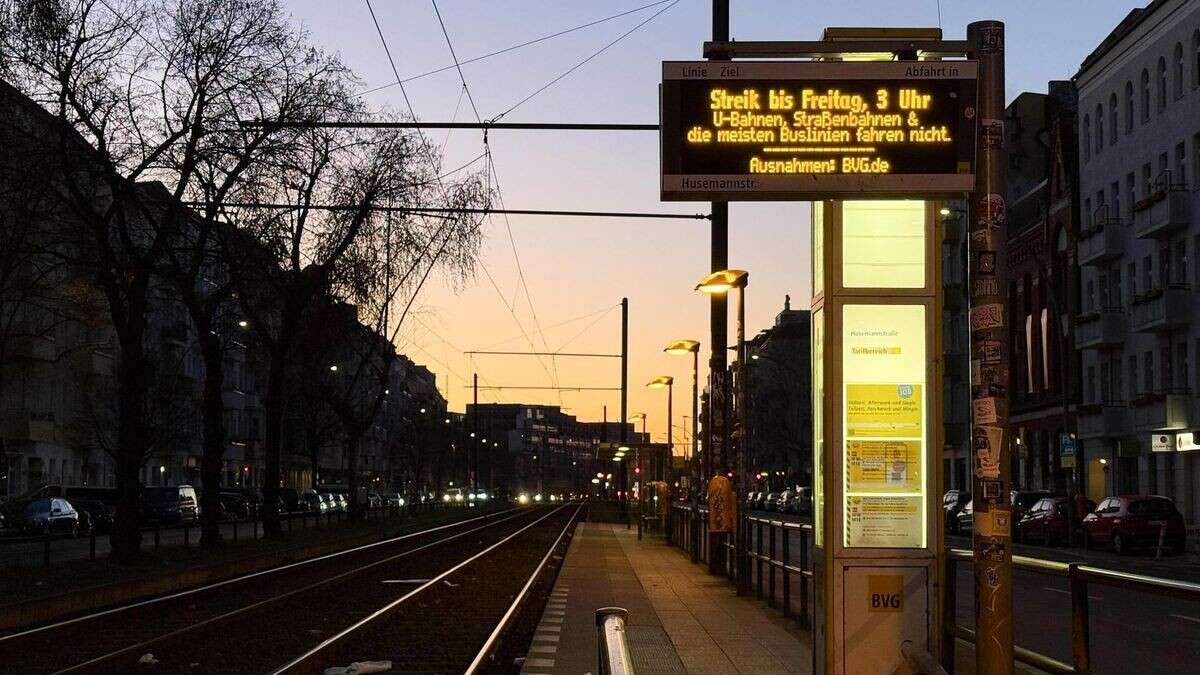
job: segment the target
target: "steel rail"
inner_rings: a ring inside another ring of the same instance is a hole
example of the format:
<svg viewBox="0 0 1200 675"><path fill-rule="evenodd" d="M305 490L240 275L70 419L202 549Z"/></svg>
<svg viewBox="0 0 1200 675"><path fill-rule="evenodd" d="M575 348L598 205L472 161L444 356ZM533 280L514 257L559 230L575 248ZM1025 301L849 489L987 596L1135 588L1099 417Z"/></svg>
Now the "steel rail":
<svg viewBox="0 0 1200 675"><path fill-rule="evenodd" d="M0 637L0 643L77 623L190 595L309 564L393 543L407 539L497 516L518 509L512 508L403 535L279 566L231 578L166 595L136 602L25 630Z"/></svg>
<svg viewBox="0 0 1200 675"><path fill-rule="evenodd" d="M150 646L195 630L239 615L296 595L310 591L328 584L430 548L520 517L523 513L519 512L508 517L479 526L364 565L353 568L318 581L229 611L180 628L93 658L87 661L55 671L54 675L76 671L83 668L91 667L121 656L139 652Z"/></svg>
<svg viewBox="0 0 1200 675"><path fill-rule="evenodd" d="M536 567L512 603L482 647L466 670L465 675L474 675L482 665L483 661L494 648L496 642L511 620L535 581L542 572L553 554L573 524L577 522L579 513L582 508L581 503L549 549L541 561Z"/></svg>
<svg viewBox="0 0 1200 675"><path fill-rule="evenodd" d="M564 504L538 519L442 572L401 597L386 604L334 635L324 640L313 648L272 671L272 675L279 675L303 663L334 643L344 638L374 620L384 615L466 566L488 554L494 550L559 512L568 506Z"/></svg>

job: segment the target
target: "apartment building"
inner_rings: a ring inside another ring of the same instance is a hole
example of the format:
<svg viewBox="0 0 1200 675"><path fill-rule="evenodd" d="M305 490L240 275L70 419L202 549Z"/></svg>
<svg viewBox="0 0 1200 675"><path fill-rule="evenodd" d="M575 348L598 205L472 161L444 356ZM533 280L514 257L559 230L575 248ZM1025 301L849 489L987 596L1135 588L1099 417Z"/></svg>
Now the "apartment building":
<svg viewBox="0 0 1200 675"><path fill-rule="evenodd" d="M1081 283L1081 304L1076 336L1082 352L1082 400L1077 419L1080 471L1088 495L1094 499L1117 493L1154 493L1173 498L1189 523L1196 523L1200 512L1200 452L1192 451L1191 434L1200 424L1200 367L1200 322L1194 318L1200 303L1200 269L1195 258L1200 245L1200 63L1200 0L1155 0L1145 7L1133 10L1084 61L1074 78L1078 93L1080 123L1078 132L1082 229L1077 246Z"/></svg>

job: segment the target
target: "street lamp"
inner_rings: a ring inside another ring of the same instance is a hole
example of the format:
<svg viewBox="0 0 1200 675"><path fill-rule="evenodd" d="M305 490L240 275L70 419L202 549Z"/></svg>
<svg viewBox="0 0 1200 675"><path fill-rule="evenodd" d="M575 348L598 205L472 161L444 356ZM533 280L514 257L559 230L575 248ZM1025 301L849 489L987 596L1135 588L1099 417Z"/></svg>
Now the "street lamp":
<svg viewBox="0 0 1200 675"><path fill-rule="evenodd" d="M740 492L744 492L744 482L746 449L745 445L746 405L746 389L744 379L746 356L745 327L745 290L748 284L749 273L744 270L728 269L711 273L700 280L694 290L710 295L727 293L732 289L738 289L737 316L737 346L739 383L738 392L739 424L743 437L738 459L737 474L738 482L743 488Z"/></svg>
<svg viewBox="0 0 1200 675"><path fill-rule="evenodd" d="M668 458L673 456L672 428L673 414L673 376L657 376L648 382L646 386L652 389L661 389L666 388L668 392L667 427L667 432ZM665 478L665 470L660 466L659 479Z"/></svg>
<svg viewBox="0 0 1200 675"><path fill-rule="evenodd" d="M737 390L738 424L741 437L736 465L736 496L740 503L745 500L747 488L746 473L746 462L748 451L747 416L746 357L745 326L745 290L748 284L749 273L745 270L727 269L708 274L696 285L695 290L709 295L726 294L732 289L739 290L736 317L737 322L738 386ZM748 588L746 581L749 566L745 551L746 542L743 528L738 528L736 535L740 540L735 548L737 552L736 566L738 579L738 595L744 594ZM728 431L722 433L722 447L727 449ZM713 345L714 350L724 348L724 345ZM706 455L706 461L712 453L711 447Z"/></svg>
<svg viewBox="0 0 1200 675"><path fill-rule="evenodd" d="M698 434L698 403L699 399L698 380L698 357L700 349L700 341L685 339L671 342L663 351L669 354L674 355L684 355L691 354L693 358L692 418L691 447L691 463L695 464L698 448L697 444ZM691 473L697 478L697 486L691 487L694 494L699 483L700 476L693 465Z"/></svg>

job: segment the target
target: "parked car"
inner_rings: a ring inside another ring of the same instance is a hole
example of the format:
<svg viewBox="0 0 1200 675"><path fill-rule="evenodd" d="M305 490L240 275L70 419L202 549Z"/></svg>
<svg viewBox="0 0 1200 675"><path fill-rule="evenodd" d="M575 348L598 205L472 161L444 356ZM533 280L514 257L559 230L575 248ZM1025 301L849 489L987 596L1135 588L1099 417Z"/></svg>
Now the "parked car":
<svg viewBox="0 0 1200 675"><path fill-rule="evenodd" d="M76 534L79 527L79 514L66 499L59 498L45 498L32 501L26 505L21 517L21 530L28 534Z"/></svg>
<svg viewBox="0 0 1200 675"><path fill-rule="evenodd" d="M794 508L792 512L801 516L808 516L812 515L812 487L798 487L796 490L796 497L794 501Z"/></svg>
<svg viewBox="0 0 1200 675"><path fill-rule="evenodd" d="M776 492L769 492L766 497L763 508L767 511L779 511L779 501L781 494Z"/></svg>
<svg viewBox="0 0 1200 675"><path fill-rule="evenodd" d="M236 492L226 491L220 493L218 498L219 502L220 510L219 518L223 520L233 520L250 518L255 510L254 505L248 500L246 495Z"/></svg>
<svg viewBox="0 0 1200 675"><path fill-rule="evenodd" d="M1017 525L1017 534L1022 541L1047 545L1067 544L1070 536L1069 499L1064 496L1043 498L1030 507Z"/></svg>
<svg viewBox="0 0 1200 675"><path fill-rule="evenodd" d="M769 493L766 491L762 491L757 494L756 499L755 507L759 510L766 510L766 503L767 497Z"/></svg>
<svg viewBox="0 0 1200 675"><path fill-rule="evenodd" d="M747 509L753 509L755 508L757 493L756 491L752 491L747 494L745 501L745 505Z"/></svg>
<svg viewBox="0 0 1200 675"><path fill-rule="evenodd" d="M1042 499L1055 496L1052 492L1043 490L1025 491L1018 491L1014 490L1010 492L1010 504L1012 509L1010 525L1013 530L1013 536L1019 540L1019 533L1016 528L1017 523L1027 514L1032 507Z"/></svg>
<svg viewBox="0 0 1200 675"><path fill-rule="evenodd" d="M280 508L280 512L292 512L301 510L299 494L295 488L285 487L279 488L279 497L282 503Z"/></svg>
<svg viewBox="0 0 1200 675"><path fill-rule="evenodd" d="M383 499L378 493L370 492L367 495L367 505L371 508L379 508L383 506Z"/></svg>
<svg viewBox="0 0 1200 675"><path fill-rule="evenodd" d="M194 523L197 519L200 509L195 489L189 485L160 487L142 487L142 519L148 524L165 524Z"/></svg>
<svg viewBox="0 0 1200 675"><path fill-rule="evenodd" d="M329 506L319 493L309 489L300 496L299 504L301 509L306 512L322 514L327 512Z"/></svg>
<svg viewBox="0 0 1200 675"><path fill-rule="evenodd" d="M1158 496L1135 495L1110 497L1102 501L1094 512L1084 518L1083 524L1086 541L1089 545L1108 544L1117 554L1127 554L1135 547L1155 547L1159 541L1160 533L1164 534L1164 544L1171 552L1180 553L1185 549L1186 535L1183 516L1169 498Z"/></svg>
<svg viewBox="0 0 1200 675"><path fill-rule="evenodd" d="M787 489L780 493L777 510L781 513L792 513L794 508L794 503L796 499L796 494L792 489Z"/></svg>
<svg viewBox="0 0 1200 675"><path fill-rule="evenodd" d="M396 508L404 506L406 504L406 500L398 493L387 493L385 496L385 502L388 507Z"/></svg>
<svg viewBox="0 0 1200 675"><path fill-rule="evenodd" d="M113 510L111 506L99 500L79 499L68 500L80 515L80 531L87 531L94 530L98 533L107 533L111 532L113 517ZM82 520L86 517L87 521Z"/></svg>
<svg viewBox="0 0 1200 675"><path fill-rule="evenodd" d="M348 501L345 496L337 493L326 493L322 495L327 501L329 505L329 511L334 511L347 512L349 509Z"/></svg>
<svg viewBox="0 0 1200 675"><path fill-rule="evenodd" d="M966 504L960 509L956 517L957 527L956 531L960 534L971 534L973 531L973 500L968 500Z"/></svg>
<svg viewBox="0 0 1200 675"><path fill-rule="evenodd" d="M962 490L952 489L945 493L943 499L943 507L946 532L949 534L959 534L959 528L958 515L966 504L970 502L971 498L970 493Z"/></svg>

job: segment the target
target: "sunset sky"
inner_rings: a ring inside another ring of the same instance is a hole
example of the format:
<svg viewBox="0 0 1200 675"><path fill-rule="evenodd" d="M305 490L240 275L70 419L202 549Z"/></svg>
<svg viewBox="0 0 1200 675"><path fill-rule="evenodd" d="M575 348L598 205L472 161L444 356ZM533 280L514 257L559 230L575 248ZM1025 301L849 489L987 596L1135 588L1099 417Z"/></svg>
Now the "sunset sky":
<svg viewBox="0 0 1200 675"><path fill-rule="evenodd" d="M683 415L689 414L690 360L661 353L671 339L692 338L703 341L702 366L708 351L708 300L691 289L709 265L709 233L706 221L631 220L492 216L486 226L487 239L476 279L460 290L433 278L418 300L400 347L409 356L433 369L453 411L465 408L473 371L489 386L617 386L620 362L608 359L545 359L463 355L467 350L524 350L616 353L620 349L620 297L630 299L630 414L646 411L655 441L666 438L666 394L643 386L654 375L675 375L675 441L682 440ZM482 119L492 119L663 8L667 11L505 116L503 121L655 123L661 61L698 59L711 29L709 0L666 3L463 67L467 86ZM703 213L709 204L659 202L657 133L492 131L489 140L507 208ZM1070 79L1085 56L1137 3L1108 0L1008 0L1004 2L942 0L941 21L947 38L963 38L967 22L990 17L1007 23L1008 98L1022 91L1045 92L1048 79ZM795 203L730 207L730 265L751 271L748 299L748 336L770 325L788 293L798 309L809 305L808 206ZM438 5L458 59L465 60L645 5L652 0L439 0ZM936 0L807 2L732 0L731 37L743 40L817 39L825 26L938 26ZM395 80L365 0L286 0L290 11L311 30L313 42L340 53L370 89ZM430 0L371 0L402 79L454 63ZM426 121L476 121L457 71L452 69L403 84L416 115ZM618 392L483 391L480 401L559 403L582 419L599 419L606 404L610 421L620 416ZM445 167L458 167L484 151L480 131L433 131L430 136L445 147ZM367 94L374 104L407 111L399 86Z"/></svg>

